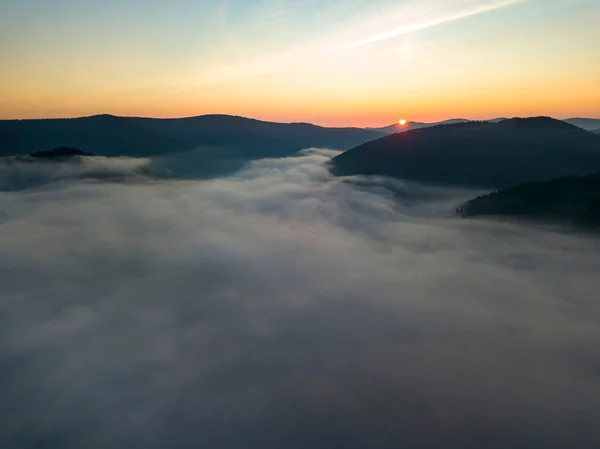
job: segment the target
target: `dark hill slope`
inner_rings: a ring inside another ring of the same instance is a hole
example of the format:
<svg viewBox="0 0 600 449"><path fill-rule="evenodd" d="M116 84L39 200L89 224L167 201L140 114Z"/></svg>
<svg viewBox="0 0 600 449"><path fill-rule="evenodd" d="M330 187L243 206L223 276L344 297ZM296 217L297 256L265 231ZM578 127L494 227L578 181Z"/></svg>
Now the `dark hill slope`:
<svg viewBox="0 0 600 449"><path fill-rule="evenodd" d="M32 158L45 159L55 159L68 158L82 156L94 156L90 153L87 153L78 149L67 147L58 147L51 150L35 152L30 155Z"/></svg>
<svg viewBox="0 0 600 449"><path fill-rule="evenodd" d="M293 124L275 123L224 115L211 115L178 119L158 119L100 115L88 117L69 119L22 120L0 120L0 154L25 154L59 146L83 148L97 155L110 156L120 155L131 156L152 156L184 151L200 147L210 147L213 155L215 147L226 148L229 156L245 159L269 156L285 156L303 148L320 146L344 150L379 137L382 133L356 128L325 128L308 124Z"/></svg>
<svg viewBox="0 0 600 449"><path fill-rule="evenodd" d="M107 115L70 119L8 120L0 121L0 154L6 155L32 153L56 147L65 146L85 149L95 154L106 156L124 155L137 156L149 156L170 151L181 151L187 147L184 141L162 134L156 130L142 126L134 120Z"/></svg>
<svg viewBox="0 0 600 449"><path fill-rule="evenodd" d="M600 170L600 138L596 135L561 121L543 117L524 119L509 119L497 123L475 122L439 126L409 131L384 137L357 147L332 159L332 172L338 175L386 175L406 179L436 183L492 187L504 187L528 181L543 181L571 174L582 174Z"/></svg>
<svg viewBox="0 0 600 449"><path fill-rule="evenodd" d="M600 226L600 174L565 177L545 182L535 183L525 183L509 189L504 189L470 200L456 212L465 217L480 216L508 216L546 220L577 225Z"/></svg>

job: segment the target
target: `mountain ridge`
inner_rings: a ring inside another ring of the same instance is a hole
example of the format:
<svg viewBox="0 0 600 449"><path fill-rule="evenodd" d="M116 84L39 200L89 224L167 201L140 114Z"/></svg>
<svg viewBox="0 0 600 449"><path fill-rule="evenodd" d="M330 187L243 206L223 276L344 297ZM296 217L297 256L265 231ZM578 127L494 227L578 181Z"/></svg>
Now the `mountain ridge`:
<svg viewBox="0 0 600 449"><path fill-rule="evenodd" d="M118 115L105 113L71 117L27 118L20 118L0 119L0 123L5 122L23 122L56 121L71 121L87 119L125 119L155 121L184 121L188 120L217 118L226 119L241 119L245 121L258 123L280 125L308 125L316 128L334 130L360 130L375 131L379 128L374 128L355 126L327 126L301 121L289 121L291 122L266 120L232 114L205 114L177 117L153 117L130 115Z"/></svg>
<svg viewBox="0 0 600 449"><path fill-rule="evenodd" d="M382 127L376 128L364 128L366 129L381 132L388 134L403 132L414 129L418 129L441 125L446 124L451 124L462 123L472 121L468 119L457 118L455 119L450 119L442 121L429 123L425 122L421 122L409 121L405 125L401 125L397 123Z"/></svg>
<svg viewBox="0 0 600 449"><path fill-rule="evenodd" d="M211 155L216 155L215 148L221 148L223 154L227 153L227 157L246 160L262 157L279 157L288 156L302 149L310 147L323 147L344 150L380 137L384 134L359 128L330 128L304 123L283 123L269 122L238 116L215 114L178 118L119 117L107 113L84 117L47 119L0 120L0 155L28 154L60 146L82 148L100 156L118 156L149 157L194 150L201 148L210 148Z"/></svg>
<svg viewBox="0 0 600 449"><path fill-rule="evenodd" d="M405 132L414 129L419 129L448 124L453 124L469 122L482 122L495 123L506 120L510 120L511 118L503 117L498 117L493 119L481 120L476 120L461 118L456 118L435 122L407 122L404 126L397 123L382 127L376 127L364 128L389 134ZM569 119L559 120L567 123L572 124L588 131L599 132L600 130L600 119L586 118L571 118ZM519 118L521 117L513 117L512 119Z"/></svg>
<svg viewBox="0 0 600 449"><path fill-rule="evenodd" d="M470 122L425 128L389 135L354 148L332 159L331 170L335 175L383 175L418 181L448 184L498 188L513 185L527 181L541 181L571 174L581 174L600 169L600 137L568 123L548 117L506 119L497 123L481 122Z"/></svg>

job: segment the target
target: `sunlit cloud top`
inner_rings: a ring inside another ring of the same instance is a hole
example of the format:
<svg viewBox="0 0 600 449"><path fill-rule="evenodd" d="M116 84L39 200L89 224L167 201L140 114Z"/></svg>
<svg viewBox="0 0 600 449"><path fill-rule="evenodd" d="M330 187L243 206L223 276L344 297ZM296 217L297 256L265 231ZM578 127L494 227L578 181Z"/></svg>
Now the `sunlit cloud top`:
<svg viewBox="0 0 600 449"><path fill-rule="evenodd" d="M600 4L593 0L314 0L219 0L156 2L136 0L79 1L7 0L0 17L0 87L0 117L72 116L105 112L123 115L177 116L210 113L230 113L284 121L300 120L328 124L384 125L400 119L433 120L455 116L479 118L502 115L600 116L600 60L595 56L599 39Z"/></svg>

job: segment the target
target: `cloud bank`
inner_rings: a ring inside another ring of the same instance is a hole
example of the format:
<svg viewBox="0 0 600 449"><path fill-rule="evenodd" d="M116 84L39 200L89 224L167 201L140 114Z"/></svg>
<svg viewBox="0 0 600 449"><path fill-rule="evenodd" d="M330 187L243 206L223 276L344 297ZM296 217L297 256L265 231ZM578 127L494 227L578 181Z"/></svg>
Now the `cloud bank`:
<svg viewBox="0 0 600 449"><path fill-rule="evenodd" d="M308 151L295 158L256 161L234 176L210 181L156 179L131 168L125 182L97 177L55 174L50 182L0 192L0 446L4 448L328 448L522 448L597 447L600 437L595 417L600 403L599 315L600 311L600 247L594 238L516 224L452 219L453 207L475 192L443 189L383 179L332 179L323 165L330 151ZM2 185L11 185L2 171Z"/></svg>

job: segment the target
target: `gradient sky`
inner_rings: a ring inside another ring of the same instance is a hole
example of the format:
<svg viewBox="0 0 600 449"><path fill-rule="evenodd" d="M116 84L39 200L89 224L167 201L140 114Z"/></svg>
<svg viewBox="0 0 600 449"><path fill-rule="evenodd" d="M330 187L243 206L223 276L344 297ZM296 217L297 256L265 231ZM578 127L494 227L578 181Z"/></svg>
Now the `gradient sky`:
<svg viewBox="0 0 600 449"><path fill-rule="evenodd" d="M579 116L600 117L600 0L150 0L3 0L0 9L0 118L63 117L105 113L165 117L226 113L279 121L307 121L327 125L377 126L389 124L402 117L412 120L431 121L452 117L487 118L498 116L551 115L560 118Z"/></svg>

